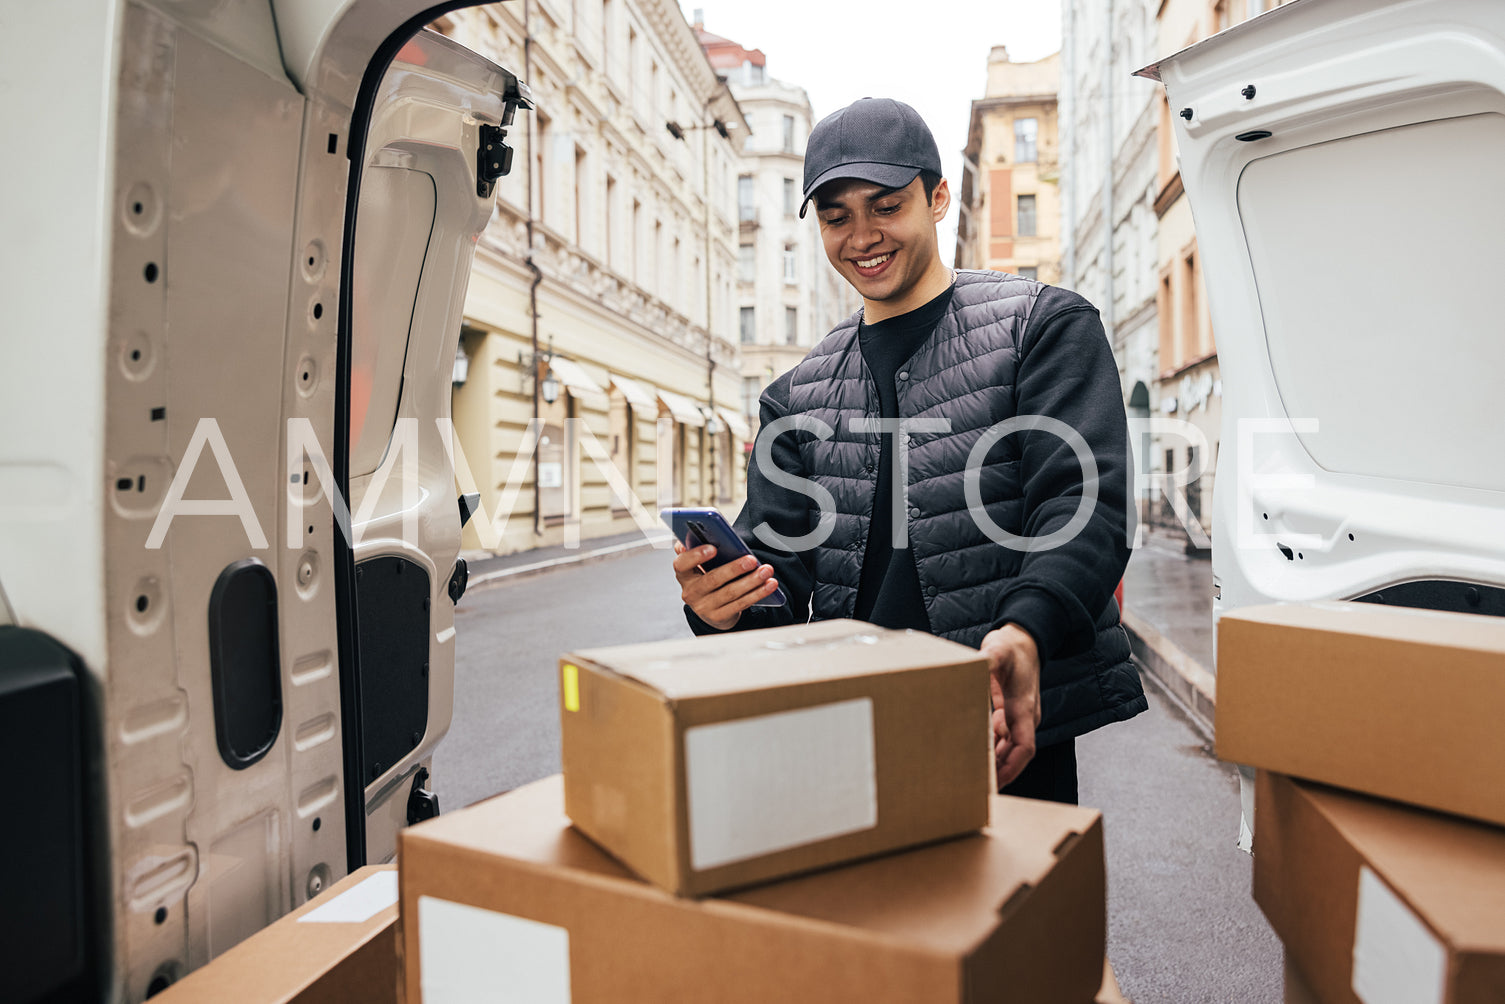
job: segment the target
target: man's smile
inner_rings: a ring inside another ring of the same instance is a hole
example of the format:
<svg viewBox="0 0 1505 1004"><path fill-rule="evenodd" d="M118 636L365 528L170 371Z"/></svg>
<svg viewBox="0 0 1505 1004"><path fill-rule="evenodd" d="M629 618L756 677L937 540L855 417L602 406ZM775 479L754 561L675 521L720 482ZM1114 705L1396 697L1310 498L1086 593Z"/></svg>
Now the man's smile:
<svg viewBox="0 0 1505 1004"><path fill-rule="evenodd" d="M865 278L871 278L881 273L893 257L893 251L862 259L851 259L853 265L859 274Z"/></svg>

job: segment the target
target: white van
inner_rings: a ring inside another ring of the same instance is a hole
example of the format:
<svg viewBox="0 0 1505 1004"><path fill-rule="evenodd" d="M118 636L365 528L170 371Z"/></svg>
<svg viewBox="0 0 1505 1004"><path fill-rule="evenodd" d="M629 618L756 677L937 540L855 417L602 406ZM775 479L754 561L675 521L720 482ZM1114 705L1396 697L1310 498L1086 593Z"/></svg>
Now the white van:
<svg viewBox="0 0 1505 1004"><path fill-rule="evenodd" d="M1207 39L1140 72L1165 83L1203 263L1223 382L1224 415L1213 540L1214 616L1254 603L1344 599L1505 616L1505 430L1498 399L1505 363L1505 3L1458 0L1296 0ZM1425 700L1425 681L1397 700Z"/></svg>
<svg viewBox="0 0 1505 1004"><path fill-rule="evenodd" d="M7 865L0 999L141 1001L362 865L392 858L398 828L437 811L426 767L451 718L455 604L466 582L458 545L468 500L457 500L446 437L453 363L475 240L492 213L494 183L511 165L505 135L530 96L519 76L422 27L456 5L412 0L65 0L6 4L0 19L10 46L0 70L6 133L0 398L0 743L17 783L0 847Z"/></svg>

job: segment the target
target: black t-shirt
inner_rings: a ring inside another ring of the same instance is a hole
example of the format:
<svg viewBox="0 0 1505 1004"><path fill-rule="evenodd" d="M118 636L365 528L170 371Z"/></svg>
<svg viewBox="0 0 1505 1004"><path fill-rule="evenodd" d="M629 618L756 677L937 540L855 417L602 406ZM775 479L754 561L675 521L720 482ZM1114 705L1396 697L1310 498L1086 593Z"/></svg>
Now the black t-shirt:
<svg viewBox="0 0 1505 1004"><path fill-rule="evenodd" d="M895 454L895 434L882 433L877 490L856 603L855 617L886 628L931 630L911 549L893 547L893 517ZM908 360L927 341L951 303L953 286L927 303L907 313L858 327L861 353L876 384L882 418L899 418L897 377Z"/></svg>

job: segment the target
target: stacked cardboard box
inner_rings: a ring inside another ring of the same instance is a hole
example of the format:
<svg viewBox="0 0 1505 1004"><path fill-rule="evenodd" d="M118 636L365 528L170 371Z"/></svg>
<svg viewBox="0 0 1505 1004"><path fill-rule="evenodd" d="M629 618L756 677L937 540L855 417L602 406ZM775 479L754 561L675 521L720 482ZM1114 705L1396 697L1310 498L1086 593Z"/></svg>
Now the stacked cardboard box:
<svg viewBox="0 0 1505 1004"><path fill-rule="evenodd" d="M561 660L563 774L404 831L400 841L403 980L409 1004L485 999L624 1004L681 1000L728 1002L1111 1002L1121 1000L1105 959L1105 883L1100 815L1090 810L991 794L986 667L977 651L923 635L842 621L573 654Z"/></svg>
<svg viewBox="0 0 1505 1004"><path fill-rule="evenodd" d="M644 878L678 895L703 895L977 830L987 823L989 785L987 665L978 651L922 633L887 631L854 621L838 620L794 627L578 652L561 660L561 726L566 812L577 827Z"/></svg>
<svg viewBox="0 0 1505 1004"><path fill-rule="evenodd" d="M341 1004L358 1001L368 1004L387 1004L398 1000L399 982L396 927L398 880L395 865L363 867L332 886L314 899L224 953L151 999L162 1004L219 1004L231 1000L247 1004Z"/></svg>
<svg viewBox="0 0 1505 1004"><path fill-rule="evenodd" d="M1226 615L1219 624L1218 756L1260 767L1255 800L1254 897L1286 945L1288 1004L1469 1004L1505 1001L1505 827L1505 735L1498 716L1505 703L1505 620L1351 603L1261 607Z"/></svg>

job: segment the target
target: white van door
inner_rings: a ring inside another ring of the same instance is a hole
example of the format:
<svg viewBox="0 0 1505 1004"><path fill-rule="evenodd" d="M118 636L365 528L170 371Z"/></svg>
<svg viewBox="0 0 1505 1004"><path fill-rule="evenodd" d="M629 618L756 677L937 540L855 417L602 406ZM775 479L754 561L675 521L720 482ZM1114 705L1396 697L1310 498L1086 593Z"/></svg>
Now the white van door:
<svg viewBox="0 0 1505 1004"><path fill-rule="evenodd" d="M7 269L5 304L27 335L9 340L0 394L8 435L0 449L1 711L59 725L44 752L60 779L50 824L11 829L37 847L54 847L33 875L35 942L12 939L22 997L140 1001L201 966L363 863L391 858L398 826L435 810L420 773L449 724L460 513L443 432L473 242L490 217L493 179L508 166L501 135L527 91L513 74L422 27L457 4L399 0L77 0L65 6L12 4L5 24L29 42L0 73L0 84L18 109L15 221L4 242L28 267ZM13 663L32 659L27 693L62 693L45 720L18 699Z"/></svg>
<svg viewBox="0 0 1505 1004"><path fill-rule="evenodd" d="M361 167L342 298L341 335L348 338L347 433L336 445L346 451L352 531L353 605L341 611L355 620L355 673L348 674L344 721L348 792L364 791L361 819L347 812L347 842L363 834L363 860L369 864L394 857L397 829L438 809L426 769L433 750L450 725L453 698L454 606L465 588L466 569L458 554L464 505L457 499L449 438L452 381L474 244L494 209L494 183L509 164L501 134L527 93L514 75L437 33L425 30L402 46L381 81L359 156Z"/></svg>
<svg viewBox="0 0 1505 1004"><path fill-rule="evenodd" d="M1288 3L1141 70L1166 84L1185 189L1194 212L1223 379L1224 427L1218 464L1213 559L1218 613L1259 602L1353 599L1483 614L1505 614L1505 426L1498 419L1498 384L1505 365L1499 263L1505 260L1505 189L1498 184L1505 144L1505 5L1457 0L1328 0Z"/></svg>

